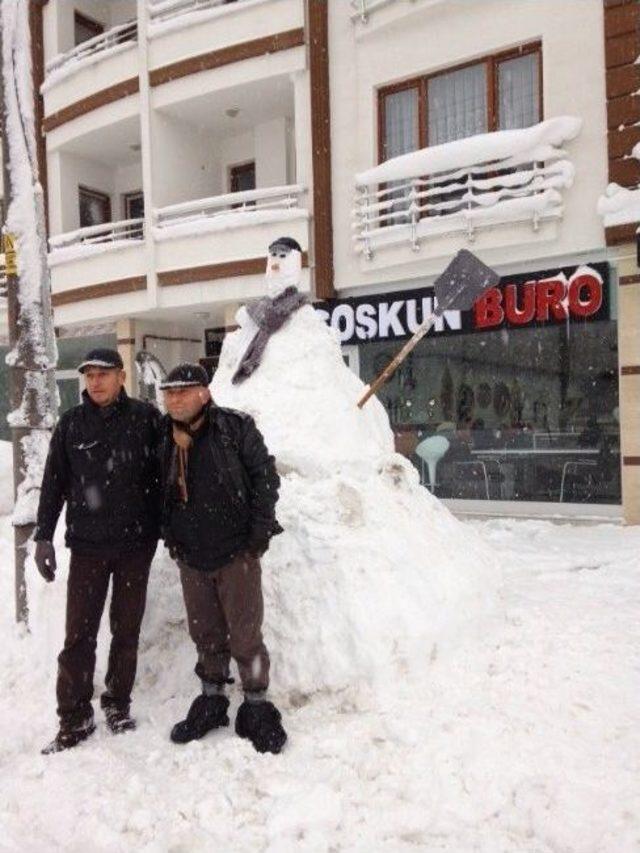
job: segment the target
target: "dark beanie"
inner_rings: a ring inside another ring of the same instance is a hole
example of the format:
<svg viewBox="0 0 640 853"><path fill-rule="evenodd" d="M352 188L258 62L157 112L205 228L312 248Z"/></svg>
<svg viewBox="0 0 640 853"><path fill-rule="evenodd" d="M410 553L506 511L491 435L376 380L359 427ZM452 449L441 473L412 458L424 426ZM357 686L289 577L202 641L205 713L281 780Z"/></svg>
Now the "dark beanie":
<svg viewBox="0 0 640 853"><path fill-rule="evenodd" d="M200 364L184 363L173 368L159 386L161 390L165 390L173 388L181 388L202 386L206 388L209 384L209 380L205 370Z"/></svg>
<svg viewBox="0 0 640 853"><path fill-rule="evenodd" d="M286 249L290 251L295 250L301 253L303 252L299 244L295 239L288 237L280 237L271 243L268 248L270 253L275 253L280 248Z"/></svg>
<svg viewBox="0 0 640 853"><path fill-rule="evenodd" d="M119 353L115 350L104 348L97 348L88 352L81 364L77 368L78 372L83 373L88 367L95 367L105 369L123 369L123 362Z"/></svg>

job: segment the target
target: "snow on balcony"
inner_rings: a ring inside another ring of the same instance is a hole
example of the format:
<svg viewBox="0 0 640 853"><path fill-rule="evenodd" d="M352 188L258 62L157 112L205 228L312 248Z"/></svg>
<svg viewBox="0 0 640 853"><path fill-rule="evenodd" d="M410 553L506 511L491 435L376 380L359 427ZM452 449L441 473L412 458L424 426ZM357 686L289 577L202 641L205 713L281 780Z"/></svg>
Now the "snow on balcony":
<svg viewBox="0 0 640 853"><path fill-rule="evenodd" d="M261 5L269 0L148 0L149 26L149 34L152 38L161 34L193 24L201 23L232 10L234 6L241 6Z"/></svg>
<svg viewBox="0 0 640 853"><path fill-rule="evenodd" d="M359 20L363 23L367 23L371 14L387 6L399 3L399 0L350 0L350 4L352 8L351 19L355 21ZM437 5L448 0L424 0L420 4L420 8ZM405 0L405 5L412 6L418 5L416 0Z"/></svg>
<svg viewBox="0 0 640 853"><path fill-rule="evenodd" d="M529 221L536 230L541 220L559 218L563 215L562 190L572 186L575 170L561 145L576 137L583 123L576 117L557 117L527 128L483 134L423 149L391 159L355 176L356 197L352 215L352 226L357 250L369 257L377 246L407 242L417 251L421 240L431 236L464 232L471 241L476 229L500 224Z"/></svg>
<svg viewBox="0 0 640 853"><path fill-rule="evenodd" d="M70 261L133 245L142 241L144 237L144 220L139 218L114 222L110 222L78 229L74 231L60 234L49 238L49 265L53 266Z"/></svg>
<svg viewBox="0 0 640 853"><path fill-rule="evenodd" d="M599 198L597 206L598 214L603 218L603 223L606 228L640 222L640 187L629 189L612 182L607 188L604 195ZM640 160L640 142L632 149L632 155L635 159Z"/></svg>
<svg viewBox="0 0 640 853"><path fill-rule="evenodd" d="M274 222L284 222L308 217L308 212L300 206L305 189L302 185L287 185L226 194L187 202L156 209L154 235L155 240L164 240L173 238Z"/></svg>
<svg viewBox="0 0 640 853"><path fill-rule="evenodd" d="M82 69L108 56L111 57L128 49L138 41L137 21L130 21L114 27L99 35L83 42L64 54L58 54L49 61L46 66L46 76L41 88L43 94L60 81Z"/></svg>

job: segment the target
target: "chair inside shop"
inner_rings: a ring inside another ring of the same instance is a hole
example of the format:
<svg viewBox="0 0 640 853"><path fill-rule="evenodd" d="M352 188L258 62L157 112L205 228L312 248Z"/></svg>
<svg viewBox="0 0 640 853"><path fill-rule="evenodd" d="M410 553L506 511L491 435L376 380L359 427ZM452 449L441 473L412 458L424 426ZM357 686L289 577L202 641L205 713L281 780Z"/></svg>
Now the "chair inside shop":
<svg viewBox="0 0 640 853"><path fill-rule="evenodd" d="M421 441L416 447L415 452L421 460L421 481L433 493L437 485L436 474L437 465L447 452L450 446L450 441L442 435L433 435ZM428 482L425 476L425 466L428 474Z"/></svg>

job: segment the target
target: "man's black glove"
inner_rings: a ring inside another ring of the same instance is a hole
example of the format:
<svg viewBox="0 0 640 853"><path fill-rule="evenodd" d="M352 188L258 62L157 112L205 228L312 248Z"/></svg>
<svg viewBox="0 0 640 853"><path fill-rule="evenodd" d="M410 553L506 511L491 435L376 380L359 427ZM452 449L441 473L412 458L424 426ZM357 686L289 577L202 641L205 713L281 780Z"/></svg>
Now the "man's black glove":
<svg viewBox="0 0 640 853"><path fill-rule="evenodd" d="M251 536L247 545L246 550L249 555L257 559L263 556L269 548L269 537L264 535L260 535L256 536Z"/></svg>
<svg viewBox="0 0 640 853"><path fill-rule="evenodd" d="M52 542L46 541L37 541L36 544L34 559L38 570L42 577L48 582L53 582L57 566L56 559L55 550Z"/></svg>

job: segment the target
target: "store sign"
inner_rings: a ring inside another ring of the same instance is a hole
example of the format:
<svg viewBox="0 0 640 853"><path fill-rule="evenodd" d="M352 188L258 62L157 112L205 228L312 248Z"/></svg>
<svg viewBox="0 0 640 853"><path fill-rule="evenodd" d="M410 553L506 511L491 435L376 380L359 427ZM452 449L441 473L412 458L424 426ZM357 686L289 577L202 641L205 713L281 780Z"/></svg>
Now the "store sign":
<svg viewBox="0 0 640 853"><path fill-rule="evenodd" d="M429 334L465 334L497 330L503 328L516 329L582 321L605 320L609 318L608 292L609 268L607 263L595 263L587 266L570 267L502 278L498 286L487 291L474 305L470 311L445 311ZM355 344L370 341L399 340L410 337L437 306L431 287L382 295L327 301L315 304L316 310L336 332L342 344Z"/></svg>

